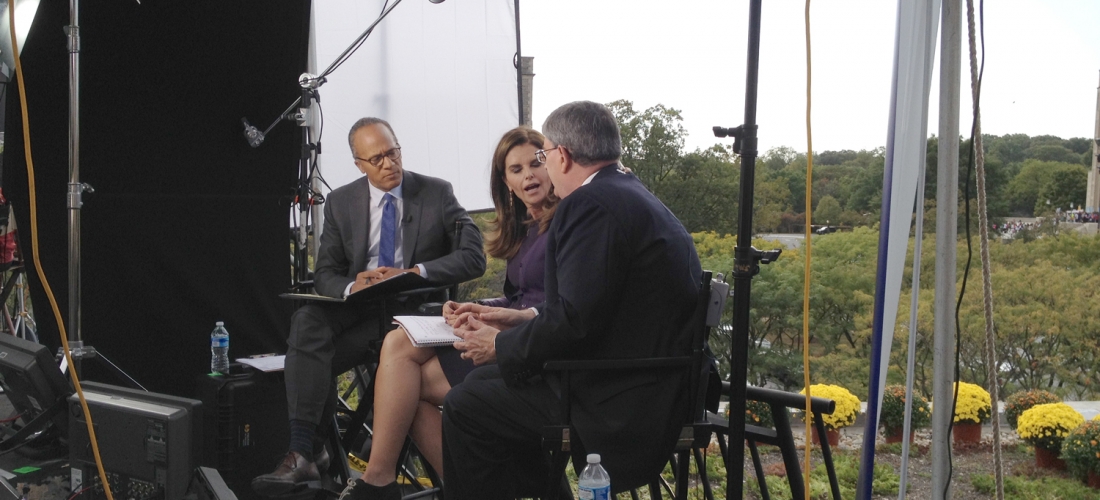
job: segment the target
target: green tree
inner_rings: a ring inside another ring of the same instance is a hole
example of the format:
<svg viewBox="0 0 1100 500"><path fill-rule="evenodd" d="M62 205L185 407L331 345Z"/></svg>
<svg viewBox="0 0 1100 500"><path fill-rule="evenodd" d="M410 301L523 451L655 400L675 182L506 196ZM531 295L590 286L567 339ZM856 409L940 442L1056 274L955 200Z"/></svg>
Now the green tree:
<svg viewBox="0 0 1100 500"><path fill-rule="evenodd" d="M1009 200L1008 209L1011 214L1025 216L1033 215L1040 202L1046 207L1046 198L1040 200L1040 191L1050 182L1053 172L1065 169L1083 171L1087 177L1087 171L1078 165L1067 163L1042 161L1031 159L1025 161L1016 176L1008 183L1005 193ZM1055 207L1053 199L1051 210Z"/></svg>
<svg viewBox="0 0 1100 500"><path fill-rule="evenodd" d="M838 201L831 196L827 195L820 199L813 214L813 220L818 224L838 224L842 210Z"/></svg>
<svg viewBox="0 0 1100 500"><path fill-rule="evenodd" d="M1039 191L1034 210L1036 214L1049 214L1059 207L1065 209L1074 208L1085 203L1086 187L1088 173L1085 167L1078 165L1064 165L1051 171Z"/></svg>
<svg viewBox="0 0 1100 500"><path fill-rule="evenodd" d="M1060 145L1050 144L1043 144L1041 145L1034 145L1025 151L1027 158L1043 161L1070 163L1080 163L1080 154L1072 151Z"/></svg>
<svg viewBox="0 0 1100 500"><path fill-rule="evenodd" d="M631 101L619 100L607 104L618 122L622 139L622 162L633 170L636 176L652 190L671 175L681 166L682 152L686 131L681 124L682 118L680 111L659 104L640 112L635 111Z"/></svg>

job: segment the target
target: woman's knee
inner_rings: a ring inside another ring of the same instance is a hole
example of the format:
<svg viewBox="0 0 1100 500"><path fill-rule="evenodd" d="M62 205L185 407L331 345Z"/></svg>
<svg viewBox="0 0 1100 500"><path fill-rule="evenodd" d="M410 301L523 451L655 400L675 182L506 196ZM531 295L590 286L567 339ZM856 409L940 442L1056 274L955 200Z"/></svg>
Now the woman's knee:
<svg viewBox="0 0 1100 500"><path fill-rule="evenodd" d="M422 364L434 357L434 349L430 348L420 348L416 347L412 344L403 328L400 327L389 332L384 339L382 344L381 357L384 360L393 360L406 359L417 363Z"/></svg>

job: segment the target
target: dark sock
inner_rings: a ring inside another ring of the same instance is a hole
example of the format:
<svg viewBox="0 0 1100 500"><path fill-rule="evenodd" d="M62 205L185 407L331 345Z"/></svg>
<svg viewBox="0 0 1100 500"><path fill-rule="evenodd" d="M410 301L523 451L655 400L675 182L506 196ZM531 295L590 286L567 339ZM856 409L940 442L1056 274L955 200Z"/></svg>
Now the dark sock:
<svg viewBox="0 0 1100 500"><path fill-rule="evenodd" d="M290 438L289 451L297 452L309 462L314 462L313 441L317 426L314 423L302 420L292 419L290 422Z"/></svg>

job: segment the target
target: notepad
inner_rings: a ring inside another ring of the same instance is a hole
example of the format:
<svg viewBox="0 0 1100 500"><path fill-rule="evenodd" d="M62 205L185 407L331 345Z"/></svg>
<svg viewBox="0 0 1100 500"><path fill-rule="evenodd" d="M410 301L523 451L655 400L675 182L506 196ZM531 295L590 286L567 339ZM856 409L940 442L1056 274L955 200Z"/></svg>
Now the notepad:
<svg viewBox="0 0 1100 500"><path fill-rule="evenodd" d="M445 322L444 318L440 316L394 316L393 321L403 327L414 346L419 347L442 346L450 345L461 339L453 334L453 328Z"/></svg>

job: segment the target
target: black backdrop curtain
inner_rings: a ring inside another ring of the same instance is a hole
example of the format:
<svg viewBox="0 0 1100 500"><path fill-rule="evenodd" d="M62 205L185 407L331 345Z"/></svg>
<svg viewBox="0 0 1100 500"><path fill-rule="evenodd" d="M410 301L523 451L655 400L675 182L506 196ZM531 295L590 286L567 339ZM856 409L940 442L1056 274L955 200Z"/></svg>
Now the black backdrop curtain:
<svg viewBox="0 0 1100 500"><path fill-rule="evenodd" d="M297 75L306 68L310 1L204 0L109 0L81 3L80 177L97 191L84 196L82 215L82 329L84 342L95 347L151 390L194 397L194 379L209 371L209 335L216 321L224 320L231 337L230 358L266 352L284 352L292 303L276 298L290 283L287 196L295 184L299 148L298 129L292 122L278 125L259 149L250 149L242 135L241 117L248 116L263 127L297 97ZM40 252L48 279L67 322L68 269L66 188L68 181L68 55L63 27L69 23L68 1L43 2L22 53L38 199ZM14 203L41 341L54 349L60 344L59 330L31 262L28 188L18 93L14 83L8 91L3 192ZM85 363L86 379L120 383L97 363Z"/></svg>

